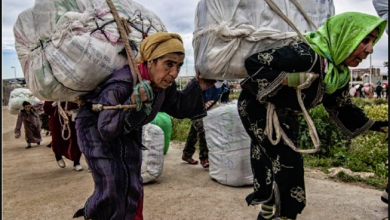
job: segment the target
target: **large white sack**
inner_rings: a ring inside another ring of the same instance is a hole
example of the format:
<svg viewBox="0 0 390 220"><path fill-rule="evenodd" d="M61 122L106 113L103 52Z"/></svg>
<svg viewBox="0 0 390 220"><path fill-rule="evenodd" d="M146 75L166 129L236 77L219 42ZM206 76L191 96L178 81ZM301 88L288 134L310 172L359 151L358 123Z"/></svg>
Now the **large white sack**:
<svg viewBox="0 0 390 220"><path fill-rule="evenodd" d="M291 27L271 9L265 1L261 0L201 0L198 4L196 13L193 43L195 58L195 68L200 71L202 77L209 79L237 79L246 77L247 73L244 66L244 62L247 57L258 52L287 45L293 42L297 35ZM333 1L303 0L297 0L307 14L318 27L325 23L326 19L335 14ZM299 29L303 33L314 30L306 21L294 5L288 0L273 0L278 6Z"/></svg>
<svg viewBox="0 0 390 220"><path fill-rule="evenodd" d="M388 0L373 0L373 4L375 9L379 16L388 21ZM388 34L388 23L386 27L386 31Z"/></svg>
<svg viewBox="0 0 390 220"><path fill-rule="evenodd" d="M43 106L44 102L33 96L33 95L29 89L23 88L18 88L11 91L8 106L9 113L12 115L18 115L21 109L23 109L23 105L22 105L24 101L30 102L32 106L36 111L39 115L43 113Z"/></svg>
<svg viewBox="0 0 390 220"><path fill-rule="evenodd" d="M161 175L163 170L164 156L164 132L158 125L148 124L143 127L142 139L143 145L148 149L142 151L142 160L141 175L143 179L143 183L146 183L154 181Z"/></svg>
<svg viewBox="0 0 390 220"><path fill-rule="evenodd" d="M36 0L34 7L26 10L20 14L14 27L15 47L23 70L27 85L34 95L42 100L65 101L73 101L79 96L93 90L96 86L104 81L115 71L127 64L127 59L118 54L125 46L120 38L112 15L104 0ZM141 33L136 28L150 34L156 32L166 31L164 24L155 14L139 4L130 0L113 0L120 16L129 20L137 28L131 27L132 32L129 37L137 49L143 38ZM103 27L104 32L96 29ZM137 51L133 50L137 56Z"/></svg>
<svg viewBox="0 0 390 220"><path fill-rule="evenodd" d="M210 110L207 115L203 120L206 136L207 145L209 150L209 160L210 164L209 171L211 178L222 184L230 186L236 186L253 185L253 176L250 161L250 138L244 128L241 121L238 113L237 104L226 104L214 109Z"/></svg>

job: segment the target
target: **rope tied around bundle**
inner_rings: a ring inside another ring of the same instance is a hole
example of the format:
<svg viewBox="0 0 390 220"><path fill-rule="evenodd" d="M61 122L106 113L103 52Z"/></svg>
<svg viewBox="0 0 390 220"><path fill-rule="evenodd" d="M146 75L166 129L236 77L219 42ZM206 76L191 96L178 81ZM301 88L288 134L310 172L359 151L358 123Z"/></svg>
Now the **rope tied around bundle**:
<svg viewBox="0 0 390 220"><path fill-rule="evenodd" d="M66 112L67 108L68 102L65 103L65 110L62 108L61 103L60 101L57 102L59 119L61 126L62 138L65 140L69 140L71 136L70 122L68 116ZM65 137L65 131L68 130L68 135L69 136ZM61 118L62 118L64 122L62 122Z"/></svg>
<svg viewBox="0 0 390 220"><path fill-rule="evenodd" d="M281 139L291 148L296 152L303 153L314 153L318 151L320 146L320 140L314 123L304 105L302 95L302 90L308 88L311 84L319 75L311 74L310 75L307 80L302 84L297 87L296 90L298 102L300 106L304 117L309 129L309 133L311 138L314 145L314 149L301 150L296 147L292 141L287 135L284 131L279 122L277 114L275 110L276 108L274 104L268 101L267 111L266 122L266 127L265 132L269 140L273 145L277 145ZM313 64L307 72L309 74L316 63L318 58L318 54L315 54L315 58ZM273 139L273 134L275 128L276 140Z"/></svg>
<svg viewBox="0 0 390 220"><path fill-rule="evenodd" d="M127 56L129 67L130 65L131 72L133 79L133 85L135 88L137 80L136 79L141 82L142 78L138 69L130 44L128 37L128 36L131 32L131 31L130 27L129 27L126 19L122 18L120 18L116 8L112 1L113 0L106 0L106 2L111 11L112 14L116 22L118 30L124 44Z"/></svg>

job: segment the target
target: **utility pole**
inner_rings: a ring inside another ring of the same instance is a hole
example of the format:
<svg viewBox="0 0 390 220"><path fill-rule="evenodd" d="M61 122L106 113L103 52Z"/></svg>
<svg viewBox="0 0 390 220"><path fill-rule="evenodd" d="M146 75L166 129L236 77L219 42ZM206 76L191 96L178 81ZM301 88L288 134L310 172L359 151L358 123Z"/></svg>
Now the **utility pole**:
<svg viewBox="0 0 390 220"><path fill-rule="evenodd" d="M14 69L15 79L17 82L16 72L16 68L14 66L10 67Z"/></svg>
<svg viewBox="0 0 390 220"><path fill-rule="evenodd" d="M372 82L372 56L370 53L370 86Z"/></svg>

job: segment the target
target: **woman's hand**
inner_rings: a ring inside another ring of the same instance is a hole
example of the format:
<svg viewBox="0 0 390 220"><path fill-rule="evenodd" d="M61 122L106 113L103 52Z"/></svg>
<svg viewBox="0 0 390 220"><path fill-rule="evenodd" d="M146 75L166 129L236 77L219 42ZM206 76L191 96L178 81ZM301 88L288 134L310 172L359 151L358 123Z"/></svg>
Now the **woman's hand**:
<svg viewBox="0 0 390 220"><path fill-rule="evenodd" d="M205 103L205 109L207 110L214 102L215 101L211 100Z"/></svg>
<svg viewBox="0 0 390 220"><path fill-rule="evenodd" d="M210 88L215 84L216 80L214 80L204 79L200 78L200 74L199 71L196 71L196 78L202 90L205 90Z"/></svg>
<svg viewBox="0 0 390 220"><path fill-rule="evenodd" d="M141 102L145 102L148 101L148 97L143 86L140 86L138 91L139 91L140 98ZM134 92L133 92L130 98L131 98L131 102L134 103L136 103L136 101L135 97ZM152 83L149 81L145 81L146 83L150 85Z"/></svg>

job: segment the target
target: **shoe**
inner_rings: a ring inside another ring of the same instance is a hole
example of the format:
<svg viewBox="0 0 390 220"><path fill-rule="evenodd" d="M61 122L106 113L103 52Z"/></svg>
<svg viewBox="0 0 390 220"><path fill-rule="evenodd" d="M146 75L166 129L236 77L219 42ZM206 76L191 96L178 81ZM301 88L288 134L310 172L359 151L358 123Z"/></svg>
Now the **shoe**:
<svg viewBox="0 0 390 220"><path fill-rule="evenodd" d="M39 147L40 143L40 142L38 142L37 144Z"/></svg>
<svg viewBox="0 0 390 220"><path fill-rule="evenodd" d="M192 165L194 165L198 164L198 161L193 159L194 158L187 158L184 156L182 156L182 160Z"/></svg>
<svg viewBox="0 0 390 220"><path fill-rule="evenodd" d="M388 204L388 184L386 188L383 192L381 198L382 201Z"/></svg>
<svg viewBox="0 0 390 220"><path fill-rule="evenodd" d="M206 159L202 161L201 160L201 164L203 168L209 168L209 161L210 160Z"/></svg>
<svg viewBox="0 0 390 220"><path fill-rule="evenodd" d="M264 218L259 212L258 218L257 216L257 220L272 220L273 219L271 216L271 219L268 219Z"/></svg>
<svg viewBox="0 0 390 220"><path fill-rule="evenodd" d="M48 148L51 148L51 143L45 146Z"/></svg>
<svg viewBox="0 0 390 220"><path fill-rule="evenodd" d="M57 161L57 163L61 168L65 168L66 166L66 164L64 160L62 159L61 159Z"/></svg>
<svg viewBox="0 0 390 220"><path fill-rule="evenodd" d="M83 169L84 168L80 165L76 165L75 167L74 165L74 170L77 171L82 171Z"/></svg>
<svg viewBox="0 0 390 220"><path fill-rule="evenodd" d="M24 148L27 149L31 148L31 145L29 145Z"/></svg>

